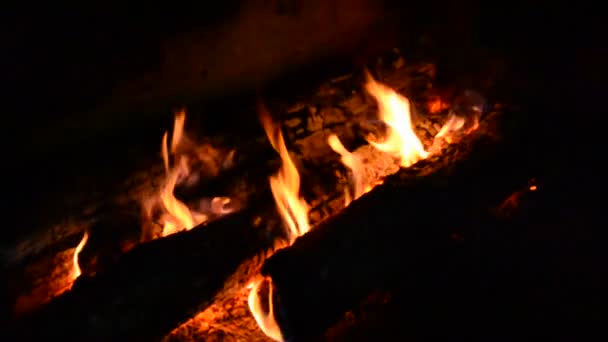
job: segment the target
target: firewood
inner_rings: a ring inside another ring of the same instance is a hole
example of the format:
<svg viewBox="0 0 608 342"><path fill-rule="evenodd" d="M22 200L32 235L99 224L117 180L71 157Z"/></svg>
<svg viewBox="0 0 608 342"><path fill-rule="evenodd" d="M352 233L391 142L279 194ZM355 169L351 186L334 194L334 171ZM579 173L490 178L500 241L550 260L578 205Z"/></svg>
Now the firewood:
<svg viewBox="0 0 608 342"><path fill-rule="evenodd" d="M265 213L268 203L273 210L271 195L268 190L258 202L264 205L253 205L247 209L206 225L137 246L123 256L113 267L93 277L83 276L77 279L71 290L60 296L38 311L25 317L15 325L15 334L25 340L37 340L50 337L65 340L123 340L128 341L160 338L210 304L229 278L242 271L242 265L271 246L277 234L271 230L275 226L278 230L280 220L273 212Z"/></svg>
<svg viewBox="0 0 608 342"><path fill-rule="evenodd" d="M360 198L338 214L322 222L307 234L297 239L294 245L279 251L267 260L262 269L263 274L271 278L276 295L274 311L287 339L310 338L322 333L346 311L353 308L366 296L373 292L390 288L402 277L414 280L421 269L416 266L442 254L446 260L459 249L458 229L487 212L515 187L517 182L525 184L528 176L518 165L522 145L498 144L485 138L469 137L475 142L456 145L433 161L426 160L387 178L384 183ZM421 173L418 169L429 169Z"/></svg>

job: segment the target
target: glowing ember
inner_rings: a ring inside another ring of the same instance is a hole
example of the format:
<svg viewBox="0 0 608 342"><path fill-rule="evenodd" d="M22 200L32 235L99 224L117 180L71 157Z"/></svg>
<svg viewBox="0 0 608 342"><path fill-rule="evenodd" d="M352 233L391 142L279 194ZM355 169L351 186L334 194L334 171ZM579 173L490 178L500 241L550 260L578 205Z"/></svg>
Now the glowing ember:
<svg viewBox="0 0 608 342"><path fill-rule="evenodd" d="M411 119L410 104L409 100L389 87L376 81L367 73L366 89L375 98L378 103L380 119L388 126L388 132L383 141L375 141L370 138L368 141L374 148L398 159L400 167L408 167L430 155L424 148L423 144L414 131ZM278 151L282 160L282 166L277 175L270 177L271 188L280 214L287 231L289 246L297 237L306 233L310 228L308 220L308 205L299 195L300 180L298 171L290 157L282 136L280 128L272 122L266 110L262 108L260 112L261 119L268 137L274 149ZM271 280L260 277L254 281L249 296L249 307L257 323L265 334L275 340L283 340L282 334L274 316L272 300L273 287ZM327 140L331 148L341 156L341 161L351 172L350 180L353 191L352 198L349 189L345 192L345 206L370 190L381 181L370 184L365 184L364 176L365 172L364 166L358 156L346 150L336 135L330 135ZM450 133L461 130L464 125L464 120L454 116L450 117L435 139L436 141L446 140L450 143ZM262 310L261 285L267 283L267 296L268 312ZM283 244L277 248L288 247Z"/></svg>
<svg viewBox="0 0 608 342"><path fill-rule="evenodd" d="M428 111L431 113L437 113L448 108L448 104L442 102L440 98L436 98L428 102Z"/></svg>
<svg viewBox="0 0 608 342"><path fill-rule="evenodd" d="M388 125L389 130L385 139L381 142L368 139L368 142L377 149L390 154L399 159L401 167L408 167L420 160L426 158L429 154L424 148L422 143L414 131L411 120L410 103L408 99L400 95L389 87L374 80L368 72L367 75L366 89L378 102L380 119Z"/></svg>

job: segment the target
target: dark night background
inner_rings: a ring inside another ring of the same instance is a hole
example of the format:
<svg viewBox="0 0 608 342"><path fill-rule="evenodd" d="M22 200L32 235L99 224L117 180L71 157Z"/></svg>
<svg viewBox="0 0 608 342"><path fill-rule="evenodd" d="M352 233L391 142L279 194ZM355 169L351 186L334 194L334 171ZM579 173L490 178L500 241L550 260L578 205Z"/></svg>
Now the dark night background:
<svg viewBox="0 0 608 342"><path fill-rule="evenodd" d="M108 107L113 91L127 80L135 79L163 63L162 50L165 42L176 40L182 35L215 27L238 10L239 1L216 4L156 3L129 4L108 1L67 6L57 3L8 6L0 14L2 23L7 26L2 30L3 132L3 165L10 175L4 177L4 194L9 203L9 218L3 228L8 240L19 235L20 215L44 215L43 206L61 200L61 190L74 187L73 178L91 179L121 167L128 154L130 144L148 144L142 151L157 151L160 128L171 120L170 109L180 100L168 100L159 105L157 110L131 119L122 108L134 108L127 103ZM436 52L442 84L458 82L456 75L479 71L487 56L503 56L509 63L509 77L502 87L507 97L531 109L530 125L538 130L537 145L529 148L540 153L531 157L544 179L554 187L543 212L564 214L569 225L557 238L546 236L551 248L538 250L548 253L534 260L554 260L537 263L540 272L551 264L551 272L581 275L576 282L549 284L565 303L575 302L578 295L592 303L599 300L606 261L594 231L604 223L599 211L602 200L598 188L603 175L596 163L603 159L603 127L595 123L604 111L607 50L602 44L602 19L597 10L546 1L526 2L423 1L418 3L387 1L392 22L408 37L429 33L441 48ZM103 128L88 130L73 122L104 121ZM591 306L578 309L583 317L601 317ZM570 264L562 269L551 262L567 258ZM105 113L98 108L113 108ZM481 56L471 51L485 51ZM287 71L298 73L295 67Z"/></svg>

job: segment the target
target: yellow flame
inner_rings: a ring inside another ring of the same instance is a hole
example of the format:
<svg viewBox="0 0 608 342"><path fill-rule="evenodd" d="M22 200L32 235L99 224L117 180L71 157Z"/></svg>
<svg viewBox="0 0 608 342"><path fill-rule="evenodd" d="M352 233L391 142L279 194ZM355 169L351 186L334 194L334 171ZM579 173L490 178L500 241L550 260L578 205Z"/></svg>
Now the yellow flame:
<svg viewBox="0 0 608 342"><path fill-rule="evenodd" d="M260 115L261 121L268 137L273 147L280 155L282 162L282 166L276 175L270 177L270 182L271 188L277 207L287 231L288 239L291 244L297 237L302 235L309 231L310 227L308 217L309 206L304 199L299 197L300 185L300 177L297 169L291 158L287 149L279 126L274 124L266 110L261 110Z"/></svg>
<svg viewBox="0 0 608 342"><path fill-rule="evenodd" d="M453 113L451 113L444 124L434 138L433 143L430 149L431 153L438 153L445 145L454 143L458 135L462 133L467 134L471 133L479 127L479 115L474 115L468 120L464 117L459 116ZM465 126L467 126L467 121L470 126L468 129L464 130Z"/></svg>
<svg viewBox="0 0 608 342"><path fill-rule="evenodd" d="M89 232L85 231L83 237L75 249L73 257L73 265L70 278L71 278L71 282L75 280L82 274L81 269L79 265L79 261L78 257L85 245L88 240L88 233Z"/></svg>
<svg viewBox="0 0 608 342"><path fill-rule="evenodd" d="M435 141L438 139L444 139L447 143L452 143L452 136L457 132L461 130L465 123L465 119L454 114L451 114L446 122L435 136Z"/></svg>
<svg viewBox="0 0 608 342"><path fill-rule="evenodd" d="M176 165L171 169L169 165L169 156L167 142L168 133L166 131L162 139L161 153L166 171L166 178L159 195L161 203L167 214L162 217L163 227L162 236L166 236L184 230L188 230L207 220L207 215L191 211L187 205L177 199L174 195L174 190L179 178L185 175L189 172L187 164L188 159L184 156L179 157ZM185 111L176 112L171 144L171 153L175 152L183 136L183 130L185 119Z"/></svg>
<svg viewBox="0 0 608 342"><path fill-rule="evenodd" d="M348 187L345 191L345 206L347 206L366 192L371 190L371 186L366 187L364 183L363 174L364 170L360 159L355 155L347 150L335 134L331 134L328 138L328 143L333 150L341 155L341 161L346 167L350 169L351 173L349 176L353 190L353 194L352 198Z"/></svg>
<svg viewBox="0 0 608 342"><path fill-rule="evenodd" d="M426 158L429 154L424 148L420 140L415 133L413 127L411 120L410 103L408 99L399 94L389 87L376 81L368 72L367 75L366 89L378 102L380 119L388 125L389 129L388 133L383 142L374 141L368 138L368 142L377 149L388 153L400 159L401 166L408 167L420 160Z"/></svg>
<svg viewBox="0 0 608 342"><path fill-rule="evenodd" d="M279 242L274 245L276 249L284 248L292 244L296 238L308 232L310 228L308 217L309 206L304 199L299 196L300 186L300 178L297 168L290 157L279 126L274 123L266 109L260 104L260 119L271 144L281 157L282 165L277 174L269 178L272 192L280 215L287 234L287 243ZM283 336L274 315L273 300L273 287L271 279L259 277L254 279L248 299L249 308L260 328L268 337L278 341L283 341ZM264 281L268 282L268 312L264 312L261 304L260 287Z"/></svg>
<svg viewBox="0 0 608 342"><path fill-rule="evenodd" d="M231 199L227 197L214 197L211 201L211 212L218 215L224 215L233 212L233 209L229 208L226 208L227 205L231 203Z"/></svg>
<svg viewBox="0 0 608 342"><path fill-rule="evenodd" d="M273 295L273 288L272 281L268 278L263 278L259 279L256 279L252 286L251 290L248 297L248 304L253 316L261 330L269 337L276 341L283 341L283 337L279 326L274 316ZM262 307L262 302L259 293L259 288L265 281L268 282L268 311L266 314Z"/></svg>

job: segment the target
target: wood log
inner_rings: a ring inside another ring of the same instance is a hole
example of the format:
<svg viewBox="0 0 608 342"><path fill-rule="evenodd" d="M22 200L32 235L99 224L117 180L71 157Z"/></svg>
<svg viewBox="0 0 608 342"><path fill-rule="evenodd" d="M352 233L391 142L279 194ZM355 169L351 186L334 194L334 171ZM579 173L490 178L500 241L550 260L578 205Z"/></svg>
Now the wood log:
<svg viewBox="0 0 608 342"><path fill-rule="evenodd" d="M490 208L498 204L503 196L528 180L527 168L521 167L521 157L525 139L507 139L499 145L484 138L470 137L476 142L461 145L439 156L437 160L420 162L435 170L427 176L412 177L416 169L405 169L387 178L383 184L360 198L338 214L323 222L307 234L301 237L290 247L279 251L265 262L261 272L271 278L275 291L275 312L286 339L293 340L312 338L323 332L347 310L351 309L372 292L387 289L396 284L400 277L412 282L430 271L426 269L432 265L439 271L462 246L460 236L474 239L479 232L462 230ZM453 162L455 154L464 153L459 162Z"/></svg>
<svg viewBox="0 0 608 342"><path fill-rule="evenodd" d="M130 340L158 339L206 307L223 288L228 280L236 273L243 273L243 264L271 246L277 234L271 229L280 227L280 221L275 214L271 195L269 191L257 203L262 203L204 226L139 245L123 256L114 267L93 277L86 276L78 278L71 290L58 297L40 310L22 319L15 327L14 336L19 336L23 340L35 340L52 337L64 340Z"/></svg>

